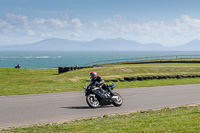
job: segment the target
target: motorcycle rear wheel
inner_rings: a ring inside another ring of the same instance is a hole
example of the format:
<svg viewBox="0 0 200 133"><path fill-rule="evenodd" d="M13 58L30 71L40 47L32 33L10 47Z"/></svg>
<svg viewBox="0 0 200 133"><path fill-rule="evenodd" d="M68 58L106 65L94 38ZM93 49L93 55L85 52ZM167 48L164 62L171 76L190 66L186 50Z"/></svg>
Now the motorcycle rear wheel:
<svg viewBox="0 0 200 133"><path fill-rule="evenodd" d="M95 95L96 94L88 94L86 97L86 101L88 105L92 108L97 108L99 106L99 102Z"/></svg>
<svg viewBox="0 0 200 133"><path fill-rule="evenodd" d="M118 93L114 92L114 96L118 96L118 98L113 100L113 105L117 107L121 106L123 102L123 99L122 98Z"/></svg>

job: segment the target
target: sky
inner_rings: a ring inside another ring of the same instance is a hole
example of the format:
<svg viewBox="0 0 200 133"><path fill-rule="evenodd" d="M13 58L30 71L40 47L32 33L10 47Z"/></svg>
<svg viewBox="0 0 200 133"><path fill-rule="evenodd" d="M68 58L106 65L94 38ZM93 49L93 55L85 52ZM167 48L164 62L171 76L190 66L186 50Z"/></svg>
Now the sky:
<svg viewBox="0 0 200 133"><path fill-rule="evenodd" d="M133 40L142 43L159 43L167 47L181 45L196 39L200 39L200 7L199 9L200 1L198 0L37 0L0 0L0 45L11 45L32 43L49 38L57 38L82 41L91 41L98 38L107 39L122 38L128 40Z"/></svg>

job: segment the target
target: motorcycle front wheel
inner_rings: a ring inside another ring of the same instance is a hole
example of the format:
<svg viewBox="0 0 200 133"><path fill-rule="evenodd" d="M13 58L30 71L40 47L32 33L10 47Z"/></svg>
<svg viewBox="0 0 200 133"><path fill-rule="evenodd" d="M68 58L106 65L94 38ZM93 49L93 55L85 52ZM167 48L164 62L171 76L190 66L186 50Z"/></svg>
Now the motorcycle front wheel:
<svg viewBox="0 0 200 133"><path fill-rule="evenodd" d="M118 107L122 105L123 101L122 97L118 94L119 93L114 92L114 96L117 96L117 98L114 98L113 101L113 105Z"/></svg>
<svg viewBox="0 0 200 133"><path fill-rule="evenodd" d="M88 105L92 108L97 108L99 106L99 102L95 95L96 94L88 94L86 97L86 101Z"/></svg>

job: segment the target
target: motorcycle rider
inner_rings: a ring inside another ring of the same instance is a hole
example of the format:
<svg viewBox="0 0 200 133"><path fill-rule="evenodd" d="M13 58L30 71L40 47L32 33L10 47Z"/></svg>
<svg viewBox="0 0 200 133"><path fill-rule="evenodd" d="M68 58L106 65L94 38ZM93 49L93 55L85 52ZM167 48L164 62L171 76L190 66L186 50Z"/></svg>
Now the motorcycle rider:
<svg viewBox="0 0 200 133"><path fill-rule="evenodd" d="M113 94L111 90L110 90L107 84L104 84L104 80L100 77L102 76L98 76L97 73L98 72L91 72L90 75L90 79L91 79L90 83L91 85L95 85L97 87L103 86L102 87L105 91L107 89L110 93L112 96Z"/></svg>
<svg viewBox="0 0 200 133"><path fill-rule="evenodd" d="M91 72L90 75L91 82L90 80L91 85L96 85L97 87L101 86L104 82L104 80L100 77L102 76L98 76L96 72Z"/></svg>

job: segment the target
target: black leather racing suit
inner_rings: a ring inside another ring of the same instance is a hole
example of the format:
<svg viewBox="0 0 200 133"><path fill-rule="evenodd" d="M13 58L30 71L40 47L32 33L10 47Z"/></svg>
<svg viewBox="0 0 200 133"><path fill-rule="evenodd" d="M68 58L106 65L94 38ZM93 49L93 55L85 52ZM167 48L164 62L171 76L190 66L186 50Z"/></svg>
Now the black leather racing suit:
<svg viewBox="0 0 200 133"><path fill-rule="evenodd" d="M90 83L92 85L94 85L98 87L102 85L104 82L104 80L100 77L102 76L97 76L97 78L91 80Z"/></svg>
<svg viewBox="0 0 200 133"><path fill-rule="evenodd" d="M90 84L94 86L95 84L95 86L100 87L102 84L102 88L105 90L108 90L112 96L113 95L114 95L110 89L109 88L107 84L104 84L104 80L100 77L102 76L97 76L97 78L91 80L90 83Z"/></svg>

